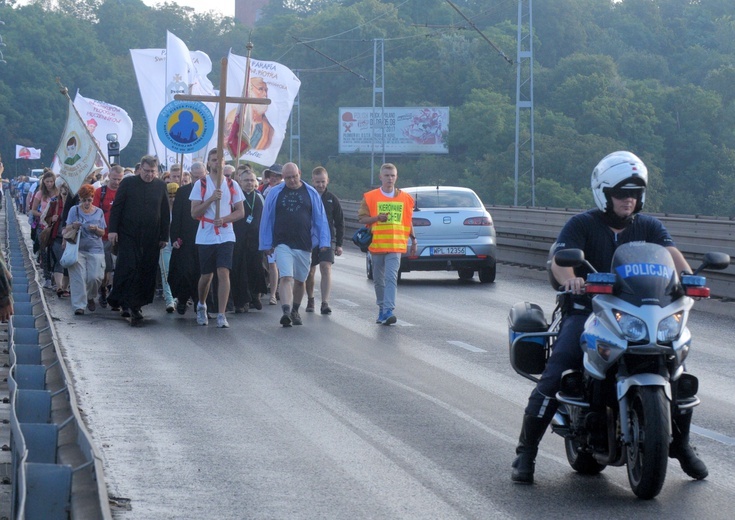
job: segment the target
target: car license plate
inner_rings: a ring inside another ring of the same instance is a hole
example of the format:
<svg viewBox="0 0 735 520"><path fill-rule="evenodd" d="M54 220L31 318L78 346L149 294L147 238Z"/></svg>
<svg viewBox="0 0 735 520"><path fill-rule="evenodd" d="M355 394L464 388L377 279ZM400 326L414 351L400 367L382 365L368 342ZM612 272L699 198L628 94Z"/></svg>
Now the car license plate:
<svg viewBox="0 0 735 520"><path fill-rule="evenodd" d="M431 247L431 256L456 255L466 255L466 247L462 246L461 247L453 246L444 246L440 247Z"/></svg>

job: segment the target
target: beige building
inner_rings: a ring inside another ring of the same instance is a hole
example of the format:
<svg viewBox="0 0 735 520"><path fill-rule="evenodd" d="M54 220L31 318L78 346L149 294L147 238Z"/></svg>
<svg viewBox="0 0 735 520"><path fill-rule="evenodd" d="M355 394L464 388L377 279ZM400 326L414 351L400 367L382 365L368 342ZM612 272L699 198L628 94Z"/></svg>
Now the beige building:
<svg viewBox="0 0 735 520"><path fill-rule="evenodd" d="M254 27L256 21L260 19L261 15L261 9L269 3L269 0L235 0L235 18L248 27Z"/></svg>

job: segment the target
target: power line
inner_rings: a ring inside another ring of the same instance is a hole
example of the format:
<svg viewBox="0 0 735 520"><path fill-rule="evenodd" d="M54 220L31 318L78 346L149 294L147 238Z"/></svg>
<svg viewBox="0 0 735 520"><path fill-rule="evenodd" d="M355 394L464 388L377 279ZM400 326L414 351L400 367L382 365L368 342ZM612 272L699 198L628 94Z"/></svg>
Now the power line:
<svg viewBox="0 0 735 520"><path fill-rule="evenodd" d="M364 81L369 83L370 81L366 78L338 61L328 56L322 52L295 37L291 36L294 40L310 49L347 71L358 77Z"/></svg>
<svg viewBox="0 0 735 520"><path fill-rule="evenodd" d="M512 59L508 58L505 53L501 50L483 33L477 27L471 19L464 15L454 3L450 0L446 0L449 5L461 16L465 19L470 26L472 28L490 45L511 65L513 65Z"/></svg>
<svg viewBox="0 0 735 520"><path fill-rule="evenodd" d="M385 13L379 15L372 19L365 22L345 31L332 35L320 38L309 40L308 39L309 43L330 39L342 35L360 28L373 22L389 14L388 12L383 12ZM403 0L405 1L395 7L396 10L411 0Z"/></svg>

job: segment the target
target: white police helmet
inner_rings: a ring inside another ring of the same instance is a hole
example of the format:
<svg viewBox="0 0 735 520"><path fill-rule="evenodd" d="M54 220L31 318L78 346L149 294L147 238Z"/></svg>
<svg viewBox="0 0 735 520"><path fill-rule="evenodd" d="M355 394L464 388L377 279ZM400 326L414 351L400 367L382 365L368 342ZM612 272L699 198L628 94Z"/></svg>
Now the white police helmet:
<svg viewBox="0 0 735 520"><path fill-rule="evenodd" d="M608 190L620 189L643 190L635 209L635 214L642 210L645 200L645 195L648 179L648 173L647 168L641 159L631 152L625 151L616 151L603 158L593 170L591 178L591 186L595 202L598 208L604 212L611 207Z"/></svg>

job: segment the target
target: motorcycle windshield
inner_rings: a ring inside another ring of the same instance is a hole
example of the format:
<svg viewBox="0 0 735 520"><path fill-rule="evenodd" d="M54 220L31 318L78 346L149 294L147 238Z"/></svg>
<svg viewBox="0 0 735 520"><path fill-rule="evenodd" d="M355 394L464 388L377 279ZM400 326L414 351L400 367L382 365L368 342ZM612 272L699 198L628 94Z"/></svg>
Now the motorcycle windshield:
<svg viewBox="0 0 735 520"><path fill-rule="evenodd" d="M678 290L678 277L672 257L666 248L656 244L641 242L635 242L622 245L616 251L613 257L611 270L616 276L616 293L618 297L636 306L647 305L656 305L664 307L679 297Z"/></svg>

